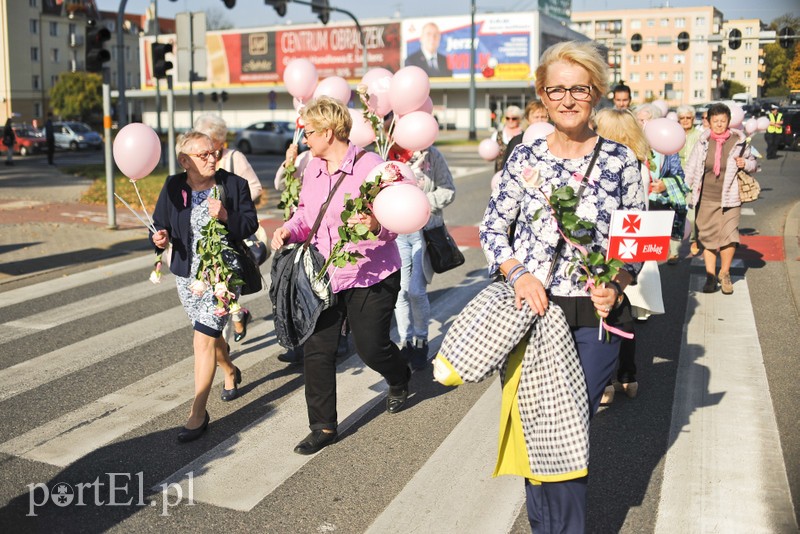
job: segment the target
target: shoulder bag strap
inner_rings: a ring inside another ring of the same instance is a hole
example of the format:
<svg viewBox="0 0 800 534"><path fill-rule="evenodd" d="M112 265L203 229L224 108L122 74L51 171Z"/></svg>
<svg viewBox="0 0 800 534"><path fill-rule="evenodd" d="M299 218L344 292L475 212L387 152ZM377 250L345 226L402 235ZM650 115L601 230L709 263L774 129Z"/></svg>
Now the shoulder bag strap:
<svg viewBox="0 0 800 534"><path fill-rule="evenodd" d="M586 171L582 178L577 194L578 201L579 203L585 189L587 180L592 171L600 152L602 143L605 140L599 135L593 154ZM561 236L556 246L551 265L544 285L545 289L549 288L553 280L556 265L560 254L565 244L565 239Z"/></svg>
<svg viewBox="0 0 800 534"><path fill-rule="evenodd" d="M234 169L234 158L233 158L235 151L236 153L235 149L231 149L229 153L229 159L230 167L229 171L231 174L235 174Z"/></svg>
<svg viewBox="0 0 800 534"><path fill-rule="evenodd" d="M330 192L326 200L321 207L315 222L306 240L302 246L307 249L318 230L322 220L332 199L332 198L346 176L343 170L341 169L336 173L341 175ZM353 162L353 167L366 152L363 150L357 154Z"/></svg>

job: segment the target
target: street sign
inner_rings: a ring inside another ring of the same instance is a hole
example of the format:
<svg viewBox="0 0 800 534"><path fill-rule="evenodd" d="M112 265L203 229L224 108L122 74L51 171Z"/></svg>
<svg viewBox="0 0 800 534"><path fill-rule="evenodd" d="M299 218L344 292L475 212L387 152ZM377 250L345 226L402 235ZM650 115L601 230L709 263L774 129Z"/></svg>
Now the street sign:
<svg viewBox="0 0 800 534"><path fill-rule="evenodd" d="M206 39L206 16L204 12L185 12L176 14L175 20L176 24L177 58L177 81L182 82L189 82L192 65L192 52L194 55L194 71L195 75L192 81L203 80L207 78Z"/></svg>

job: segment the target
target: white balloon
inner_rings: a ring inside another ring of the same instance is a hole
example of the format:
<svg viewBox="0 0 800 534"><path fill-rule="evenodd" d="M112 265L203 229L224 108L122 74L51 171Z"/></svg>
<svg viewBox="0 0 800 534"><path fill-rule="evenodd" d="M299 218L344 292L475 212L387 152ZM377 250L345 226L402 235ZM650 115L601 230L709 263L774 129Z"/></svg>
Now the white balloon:
<svg viewBox="0 0 800 534"><path fill-rule="evenodd" d="M534 139L546 137L551 133L555 131L555 127L548 122L539 122L532 124L528 127L523 135L522 143L531 143Z"/></svg>

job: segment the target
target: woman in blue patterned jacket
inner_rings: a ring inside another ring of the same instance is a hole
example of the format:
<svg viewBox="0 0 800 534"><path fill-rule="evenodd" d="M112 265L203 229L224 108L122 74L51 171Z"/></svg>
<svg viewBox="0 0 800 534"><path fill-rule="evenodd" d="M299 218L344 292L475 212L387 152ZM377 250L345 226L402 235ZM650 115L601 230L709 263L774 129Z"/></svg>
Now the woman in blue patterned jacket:
<svg viewBox="0 0 800 534"><path fill-rule="evenodd" d="M633 281L642 264L626 264L611 283L588 290L570 269L574 250L569 244L557 251L560 237L544 193L569 184L575 185L573 174L585 174L596 149L598 156L577 208L579 217L596 223L587 249L605 252L608 246L611 213L617 209L644 209L644 199L638 162L632 151L621 144L600 138L588 125L592 109L607 91L608 67L592 43L562 42L544 51L536 72L536 90L555 126L553 134L516 148L502 171L499 187L493 194L480 227L481 243L488 260L490 273L500 272L514 288L517 309L526 305L542 317L551 301L562 308L571 329L585 377L590 413L596 412L604 387L615 369L620 339L616 334L598 341L598 326L600 317L611 324L619 324L624 287ZM521 469L518 474L525 477L528 514L534 532L583 532L585 527L587 476L585 472L549 480L532 477L529 470ZM543 286L554 261L556 266L550 287ZM514 222L517 226L513 238L509 239L508 230Z"/></svg>

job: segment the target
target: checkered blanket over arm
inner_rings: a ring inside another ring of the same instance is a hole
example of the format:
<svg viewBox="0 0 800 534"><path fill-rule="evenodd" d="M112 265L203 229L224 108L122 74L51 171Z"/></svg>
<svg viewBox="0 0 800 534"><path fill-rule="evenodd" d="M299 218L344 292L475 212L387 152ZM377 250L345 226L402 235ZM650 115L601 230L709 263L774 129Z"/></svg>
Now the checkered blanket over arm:
<svg viewBox="0 0 800 534"><path fill-rule="evenodd" d="M589 410L585 379L569 326L561 308L551 302L544 317L537 317L526 304L521 311L516 309L513 289L504 282L495 282L486 287L462 310L445 336L438 357L446 359L464 382L479 382L497 371L504 372L509 354L521 342L527 342L517 397L532 472L536 475L559 475L587 468L589 453Z"/></svg>

